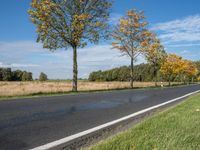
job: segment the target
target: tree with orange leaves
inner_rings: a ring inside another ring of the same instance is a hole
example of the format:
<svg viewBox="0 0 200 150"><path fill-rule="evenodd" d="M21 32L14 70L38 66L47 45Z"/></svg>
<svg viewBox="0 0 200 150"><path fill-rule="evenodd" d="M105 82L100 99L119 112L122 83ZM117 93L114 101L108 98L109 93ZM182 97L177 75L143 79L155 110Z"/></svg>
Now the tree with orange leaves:
<svg viewBox="0 0 200 150"><path fill-rule="evenodd" d="M183 83L186 83L186 81L193 80L195 76L196 77L198 73L198 70L195 64L191 61L187 60L183 60L182 65L180 72L181 79L185 82Z"/></svg>
<svg viewBox="0 0 200 150"><path fill-rule="evenodd" d="M197 76L198 72L198 70L195 64L191 61L182 59L183 58L174 54L169 54L166 59L164 63L162 65L160 71L162 74L164 78L168 80L170 86L170 82L174 79L178 77L179 77L185 84L188 79L188 81L190 80Z"/></svg>
<svg viewBox="0 0 200 150"><path fill-rule="evenodd" d="M135 62L137 58L142 52L142 47L141 43L142 43L144 38L143 38L142 34L148 29L145 28L148 23L145 21L144 20L145 18L143 12L142 12L135 10L129 10L126 17L121 18L118 24L112 34L112 38L116 41L112 43L112 47L115 49L119 49L122 54L127 56L131 58L131 88L133 88L133 78L134 70L133 72L134 60Z"/></svg>
<svg viewBox="0 0 200 150"><path fill-rule="evenodd" d="M175 54L168 54L167 58L166 58L164 63L161 66L161 67L160 71L163 77L164 78L169 82L169 86L171 85L171 81L175 79L178 76L182 70L183 63L182 59L183 58Z"/></svg>
<svg viewBox="0 0 200 150"><path fill-rule="evenodd" d="M197 76L197 81L200 82L200 75L198 78Z"/></svg>

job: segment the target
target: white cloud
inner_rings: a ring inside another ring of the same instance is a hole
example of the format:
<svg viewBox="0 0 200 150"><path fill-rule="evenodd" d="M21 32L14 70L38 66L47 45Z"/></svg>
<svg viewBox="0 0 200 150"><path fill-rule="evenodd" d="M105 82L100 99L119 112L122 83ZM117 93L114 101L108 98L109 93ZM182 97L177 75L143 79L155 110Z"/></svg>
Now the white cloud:
<svg viewBox="0 0 200 150"><path fill-rule="evenodd" d="M38 77L40 72L44 72L48 74L50 78L60 78L64 79L68 78L72 78L72 51L70 50L67 51L63 50L58 50L54 52L50 52L50 51L42 48L42 45L35 42L29 41L22 41L18 42L0 42L0 67L10 67L16 69L25 69L29 71L33 72L34 77ZM97 70L103 70L130 64L130 60L128 57L122 56L118 50L112 49L110 45L95 45L97 46L92 46L81 49L78 50L78 57L79 77L87 77L90 72ZM137 63L145 62L143 58L139 57Z"/></svg>
<svg viewBox="0 0 200 150"><path fill-rule="evenodd" d="M189 43L187 44L172 44L166 45L169 47L187 47L200 46L200 43Z"/></svg>
<svg viewBox="0 0 200 150"><path fill-rule="evenodd" d="M118 50L113 49L112 50L110 45L95 45L97 46L93 46L81 49L78 50L78 61L79 73L80 77L87 77L91 71L102 70L110 69L114 67L117 67L130 64L130 60L128 57L124 56L122 57ZM68 74L71 78L72 76L72 63L73 65L72 58L72 51L57 51L57 52L49 54L44 54L52 57L56 57L55 60L62 60L62 61L58 63L58 61L56 66L62 66L64 70L66 70ZM138 59L137 64L145 62L145 61L142 57L138 57Z"/></svg>
<svg viewBox="0 0 200 150"><path fill-rule="evenodd" d="M10 64L6 64L2 62L0 62L0 67L7 68L21 68L34 67L39 67L39 65L31 64L20 64L16 63Z"/></svg>
<svg viewBox="0 0 200 150"><path fill-rule="evenodd" d="M0 55L1 55L0 59L1 63L2 61L8 63L18 63L22 64L27 63L27 58L32 56L33 57L35 56L33 55L40 53L44 53L48 51L42 48L42 45L32 41L24 41L8 42L4 42L0 41Z"/></svg>
<svg viewBox="0 0 200 150"><path fill-rule="evenodd" d="M180 54L185 55L190 54L190 51L186 50L182 50L184 51L180 51Z"/></svg>
<svg viewBox="0 0 200 150"><path fill-rule="evenodd" d="M160 32L160 38L165 42L189 42L200 41L200 15L193 15L195 16L191 16L181 19L179 19L163 23L159 23L155 25L150 29L155 30Z"/></svg>
<svg viewBox="0 0 200 150"><path fill-rule="evenodd" d="M35 43L37 42L29 41L20 41L10 42L6 42L0 41L0 52L9 51L20 51L25 49L27 50L22 52L37 52L42 50L42 48L41 44Z"/></svg>

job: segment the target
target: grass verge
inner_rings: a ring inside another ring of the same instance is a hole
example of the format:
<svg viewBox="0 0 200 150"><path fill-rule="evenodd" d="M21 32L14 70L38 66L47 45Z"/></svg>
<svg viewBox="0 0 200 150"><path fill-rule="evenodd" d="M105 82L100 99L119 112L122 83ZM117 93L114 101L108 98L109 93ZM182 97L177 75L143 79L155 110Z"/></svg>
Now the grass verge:
<svg viewBox="0 0 200 150"><path fill-rule="evenodd" d="M200 94L198 94L192 97L191 97L186 101L168 110L148 119L132 128L111 138L101 142L87 149L92 150L199 150L200 148Z"/></svg>

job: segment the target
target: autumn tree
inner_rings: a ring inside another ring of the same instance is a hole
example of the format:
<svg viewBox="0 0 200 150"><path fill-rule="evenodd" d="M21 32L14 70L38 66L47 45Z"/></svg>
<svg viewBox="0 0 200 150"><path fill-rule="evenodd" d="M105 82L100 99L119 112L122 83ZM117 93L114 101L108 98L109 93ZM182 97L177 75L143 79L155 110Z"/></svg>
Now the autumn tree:
<svg viewBox="0 0 200 150"><path fill-rule="evenodd" d="M200 75L198 78L197 76L197 81L200 82Z"/></svg>
<svg viewBox="0 0 200 150"><path fill-rule="evenodd" d="M167 55L165 51L163 46L161 45L160 41L156 36L155 34L149 31L147 31L143 33L145 39L142 44L144 48L143 53L148 63L152 66L154 79L155 83L155 86L157 86L158 77L158 73L160 69L161 64L163 63Z"/></svg>
<svg viewBox="0 0 200 150"><path fill-rule="evenodd" d="M182 71L183 63L182 57L179 56L175 54L168 54L167 58L166 58L164 63L161 66L161 67L160 71L163 77L164 78L169 82L169 86L171 85L171 81L175 79L180 73Z"/></svg>
<svg viewBox="0 0 200 150"><path fill-rule="evenodd" d="M68 49L69 47L73 49L73 82L72 86L73 86L72 90L77 92L77 78L78 74L77 55L77 49L85 46L89 42L93 43L97 43L101 37L106 37L107 33L109 12L110 12L111 2L108 0L32 0L31 7L29 11L30 17L32 21L37 27L38 37L37 41L43 43L43 47L51 50L55 50L60 48L64 48Z"/></svg>
<svg viewBox="0 0 200 150"><path fill-rule="evenodd" d="M114 40L115 40L112 44L113 48L116 49L120 50L120 52L124 55L126 55L131 58L131 88L133 88L133 82L134 70L133 72L134 63L139 55L141 54L142 50L141 44L143 39L142 35L145 30L146 32L146 28L145 27L148 23L145 21L144 20L145 18L143 12L142 12L135 10L130 10L129 12L128 10L127 16L120 19L118 24L115 28L112 34Z"/></svg>
<svg viewBox="0 0 200 150"><path fill-rule="evenodd" d="M198 74L198 70L195 64L191 61L187 60L183 60L182 63L181 67L180 74L181 77L185 84L187 80L190 81L188 80L193 80Z"/></svg>

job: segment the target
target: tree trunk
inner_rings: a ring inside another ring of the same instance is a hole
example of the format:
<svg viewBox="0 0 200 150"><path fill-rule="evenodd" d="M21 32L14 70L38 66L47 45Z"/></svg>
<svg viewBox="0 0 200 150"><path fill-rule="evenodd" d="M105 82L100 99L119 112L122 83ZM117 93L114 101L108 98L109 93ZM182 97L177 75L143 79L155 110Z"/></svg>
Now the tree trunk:
<svg viewBox="0 0 200 150"><path fill-rule="evenodd" d="M171 76L169 76L168 79L168 86L171 86Z"/></svg>
<svg viewBox="0 0 200 150"><path fill-rule="evenodd" d="M154 66L154 79L155 85L157 88L157 70Z"/></svg>
<svg viewBox="0 0 200 150"><path fill-rule="evenodd" d="M77 92L77 84L78 72L77 57L77 48L75 45L73 48L73 77L72 86L72 90L73 92Z"/></svg>
<svg viewBox="0 0 200 150"><path fill-rule="evenodd" d="M133 87L133 74L134 76L133 71L134 73L133 68L133 58L131 58L131 80L130 85L132 89Z"/></svg>
<svg viewBox="0 0 200 150"><path fill-rule="evenodd" d="M184 84L186 84L186 77L184 75Z"/></svg>
<svg viewBox="0 0 200 150"><path fill-rule="evenodd" d="M171 85L171 81L169 79L168 84L170 87Z"/></svg>

